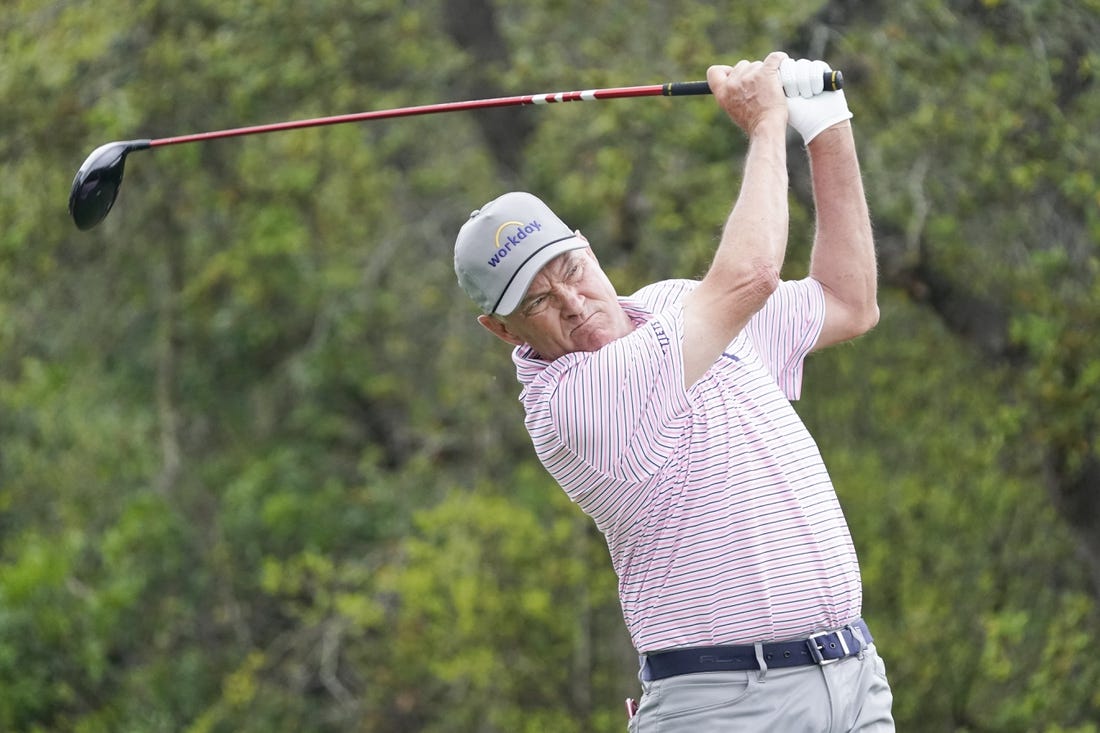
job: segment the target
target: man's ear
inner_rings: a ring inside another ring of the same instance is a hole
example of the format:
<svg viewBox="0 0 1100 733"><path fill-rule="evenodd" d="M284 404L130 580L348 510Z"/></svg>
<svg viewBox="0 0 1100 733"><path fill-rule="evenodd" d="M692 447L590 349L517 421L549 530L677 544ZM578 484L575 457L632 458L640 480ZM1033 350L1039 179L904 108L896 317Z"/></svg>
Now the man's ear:
<svg viewBox="0 0 1100 733"><path fill-rule="evenodd" d="M517 346L525 344L525 341L512 334L504 322L489 315L483 314L477 317L479 323L498 338L506 342Z"/></svg>

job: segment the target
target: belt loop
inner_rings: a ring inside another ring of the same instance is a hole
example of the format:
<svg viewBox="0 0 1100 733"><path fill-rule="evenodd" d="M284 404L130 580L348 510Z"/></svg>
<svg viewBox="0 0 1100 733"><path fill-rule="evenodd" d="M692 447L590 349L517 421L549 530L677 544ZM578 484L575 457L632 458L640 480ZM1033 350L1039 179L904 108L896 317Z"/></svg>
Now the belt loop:
<svg viewBox="0 0 1100 733"><path fill-rule="evenodd" d="M849 628L853 636L858 643L859 647L858 655L859 659L863 659L865 650L869 646L859 626L858 619L857 622L851 624L846 628Z"/></svg>
<svg viewBox="0 0 1100 733"><path fill-rule="evenodd" d="M764 656L762 643L758 642L754 644L756 658L759 668L758 679L759 683L764 681L768 668Z"/></svg>

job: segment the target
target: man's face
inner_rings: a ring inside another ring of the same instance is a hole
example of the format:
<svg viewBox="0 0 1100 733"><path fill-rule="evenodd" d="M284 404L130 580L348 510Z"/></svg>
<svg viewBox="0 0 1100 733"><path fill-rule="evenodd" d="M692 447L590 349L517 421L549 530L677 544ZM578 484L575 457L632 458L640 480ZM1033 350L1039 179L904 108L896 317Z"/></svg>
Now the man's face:
<svg viewBox="0 0 1100 733"><path fill-rule="evenodd" d="M517 345L527 343L543 358L551 361L565 354L580 351L594 351L609 343L630 333L635 328L619 303L614 289L589 247L565 253L552 260L538 273L516 310L507 317L483 316L479 319L485 327L504 340Z"/></svg>

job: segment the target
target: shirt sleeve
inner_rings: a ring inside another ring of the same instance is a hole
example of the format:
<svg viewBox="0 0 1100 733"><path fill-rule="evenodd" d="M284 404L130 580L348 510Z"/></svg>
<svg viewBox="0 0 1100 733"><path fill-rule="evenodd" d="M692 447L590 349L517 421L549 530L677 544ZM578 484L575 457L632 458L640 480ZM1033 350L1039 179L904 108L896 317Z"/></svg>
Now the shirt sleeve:
<svg viewBox="0 0 1100 733"><path fill-rule="evenodd" d="M824 323L825 307L824 294L819 283L811 277L795 281L783 281L764 306L750 321L745 330L763 363L785 395L790 400L799 400L802 382L804 360L817 341Z"/></svg>
<svg viewBox="0 0 1100 733"><path fill-rule="evenodd" d="M605 484L643 484L663 467L678 443L690 413L689 397L683 385L682 340L683 322L682 307L673 306L630 334L594 352L581 352L565 355L551 364L525 392L526 424L541 461L575 502Z"/></svg>

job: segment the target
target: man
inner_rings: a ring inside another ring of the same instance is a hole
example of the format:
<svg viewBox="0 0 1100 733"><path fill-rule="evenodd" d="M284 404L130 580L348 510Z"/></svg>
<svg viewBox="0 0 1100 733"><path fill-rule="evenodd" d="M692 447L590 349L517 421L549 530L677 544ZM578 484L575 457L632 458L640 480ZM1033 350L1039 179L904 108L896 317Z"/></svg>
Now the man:
<svg viewBox="0 0 1100 733"><path fill-rule="evenodd" d="M479 323L513 346L527 428L543 465L605 534L617 576L624 619L641 659L642 698L629 726L635 733L722 731L893 731L890 688L861 611L861 582L854 548L836 495L815 443L788 402L799 397L803 359L809 352L856 337L875 326L878 316L874 245L844 93L821 93L823 64L772 53L764 60L709 68L706 78L719 104L749 138L742 184L710 268L701 281L669 280L647 286L628 298L619 298L586 241L530 194L510 192L472 213L456 240L455 263L460 284L484 311ZM787 123L801 134L809 152L817 227L808 279L780 281L788 232Z"/></svg>

